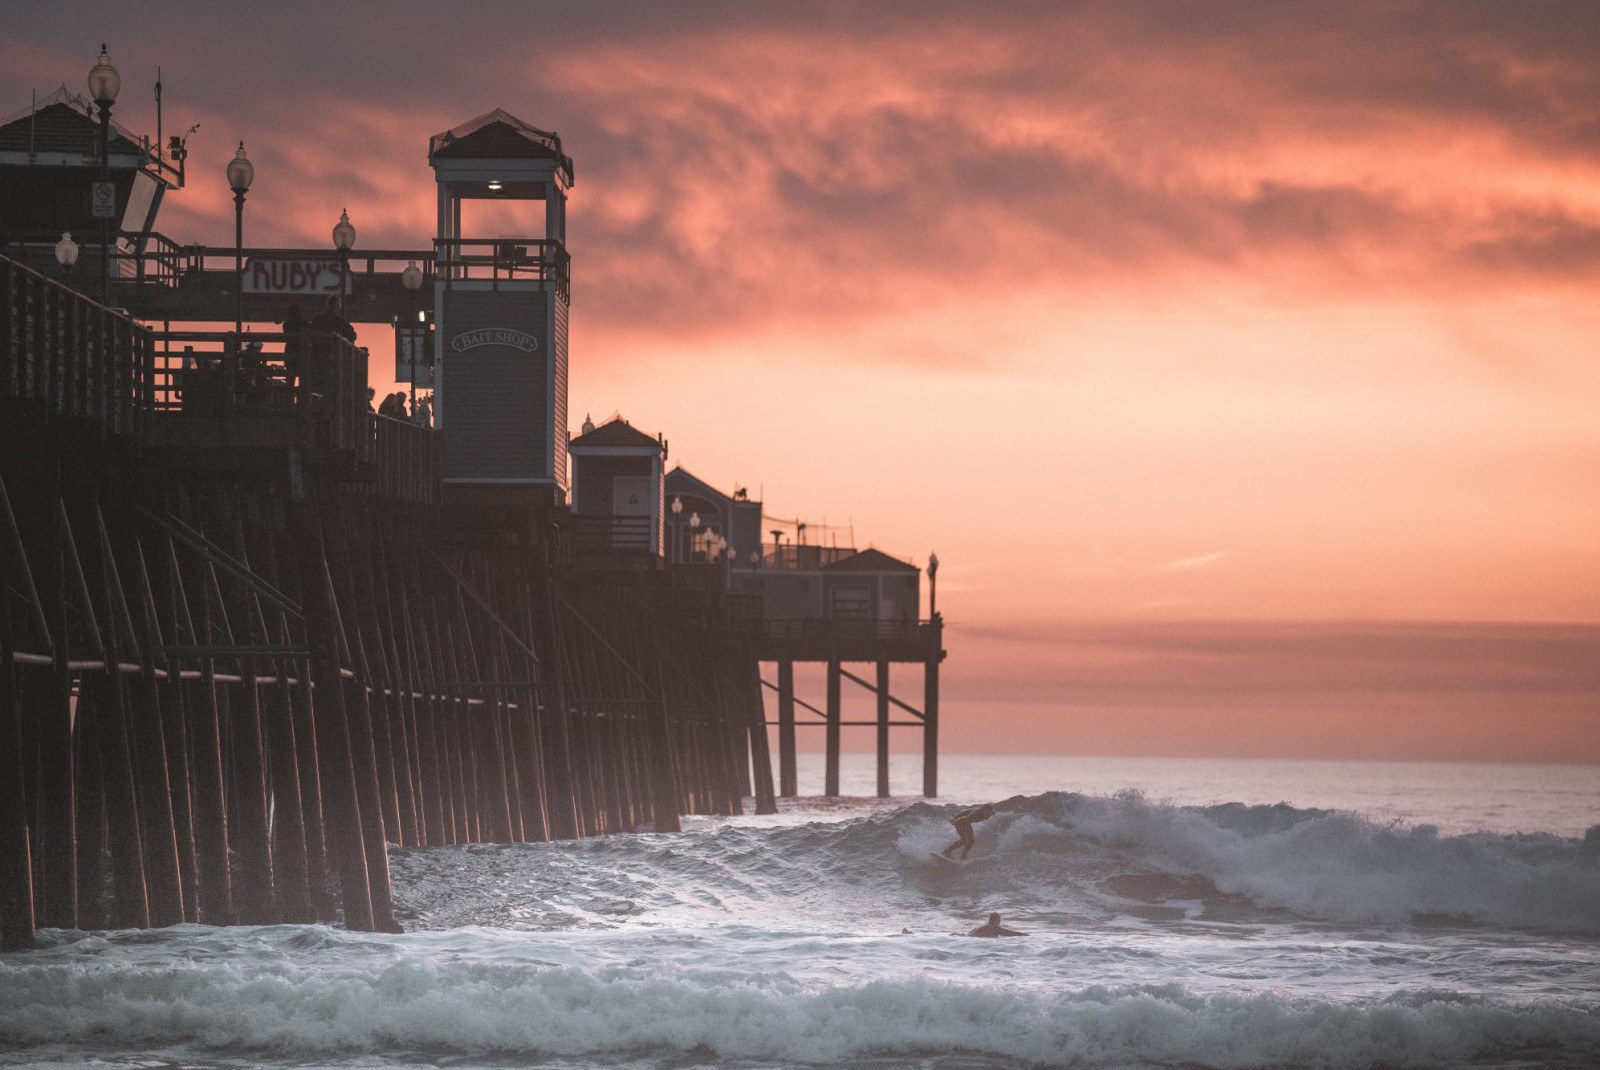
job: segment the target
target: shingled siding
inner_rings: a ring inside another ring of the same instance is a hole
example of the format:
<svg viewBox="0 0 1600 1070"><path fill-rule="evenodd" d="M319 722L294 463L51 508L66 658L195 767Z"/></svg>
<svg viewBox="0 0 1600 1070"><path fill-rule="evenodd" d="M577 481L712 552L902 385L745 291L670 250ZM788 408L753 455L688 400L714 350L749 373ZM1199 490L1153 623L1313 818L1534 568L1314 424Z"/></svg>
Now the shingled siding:
<svg viewBox="0 0 1600 1070"><path fill-rule="evenodd" d="M569 469L566 429L568 425L568 298L560 292L547 295L553 307L553 342L554 364L552 377L553 387L553 441L554 457L553 471L558 487L567 488Z"/></svg>
<svg viewBox="0 0 1600 1070"><path fill-rule="evenodd" d="M445 480L466 481L544 481L552 479L554 417L551 394L553 348L546 314L550 295L535 291L455 291L444 294L443 376L441 381ZM477 332L491 332L505 328L537 338L537 348L532 353L497 341L482 341L459 350L455 346Z"/></svg>

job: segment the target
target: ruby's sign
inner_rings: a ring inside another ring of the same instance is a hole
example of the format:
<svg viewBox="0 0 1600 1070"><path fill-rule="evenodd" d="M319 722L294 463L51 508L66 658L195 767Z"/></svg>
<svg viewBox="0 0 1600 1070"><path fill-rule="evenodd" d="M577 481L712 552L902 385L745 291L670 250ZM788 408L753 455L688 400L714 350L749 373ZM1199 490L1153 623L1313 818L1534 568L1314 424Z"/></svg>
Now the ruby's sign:
<svg viewBox="0 0 1600 1070"><path fill-rule="evenodd" d="M302 295L336 294L340 292L340 259L274 259L254 258L245 265L243 290L245 294Z"/></svg>

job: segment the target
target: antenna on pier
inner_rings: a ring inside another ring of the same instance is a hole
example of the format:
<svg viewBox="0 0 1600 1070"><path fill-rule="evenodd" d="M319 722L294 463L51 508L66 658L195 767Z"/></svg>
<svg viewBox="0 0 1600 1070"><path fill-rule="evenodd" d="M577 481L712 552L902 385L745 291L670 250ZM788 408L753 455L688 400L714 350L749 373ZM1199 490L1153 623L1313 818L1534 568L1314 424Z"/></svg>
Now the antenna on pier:
<svg viewBox="0 0 1600 1070"><path fill-rule="evenodd" d="M154 94L156 107L157 135L156 141L158 158L162 156L164 148L162 117L162 69L158 64L158 72L154 87Z"/></svg>

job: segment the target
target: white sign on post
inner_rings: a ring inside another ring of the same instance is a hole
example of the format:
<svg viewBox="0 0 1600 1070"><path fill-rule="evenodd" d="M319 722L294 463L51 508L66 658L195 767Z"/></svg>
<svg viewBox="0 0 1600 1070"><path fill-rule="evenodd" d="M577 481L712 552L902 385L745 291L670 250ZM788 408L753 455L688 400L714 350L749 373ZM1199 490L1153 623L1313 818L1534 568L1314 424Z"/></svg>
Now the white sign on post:
<svg viewBox="0 0 1600 1070"><path fill-rule="evenodd" d="M115 184L108 182L96 182L91 185L92 217L98 219L114 219L116 214Z"/></svg>
<svg viewBox="0 0 1600 1070"><path fill-rule="evenodd" d="M336 294L340 292L340 260L336 258L324 259L278 259L252 258L245 267L243 293L251 294L287 295L291 294L312 295ZM345 289L349 292L350 287L348 278Z"/></svg>

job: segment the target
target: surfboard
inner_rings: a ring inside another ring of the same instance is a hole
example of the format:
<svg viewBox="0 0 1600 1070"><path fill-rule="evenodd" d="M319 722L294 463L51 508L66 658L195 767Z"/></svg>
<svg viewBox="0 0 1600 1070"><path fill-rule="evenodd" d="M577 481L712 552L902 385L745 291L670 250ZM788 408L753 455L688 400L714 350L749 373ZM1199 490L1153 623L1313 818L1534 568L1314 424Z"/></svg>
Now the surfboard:
<svg viewBox="0 0 1600 1070"><path fill-rule="evenodd" d="M954 868L961 868L968 863L934 852L930 852L930 856L935 860Z"/></svg>

